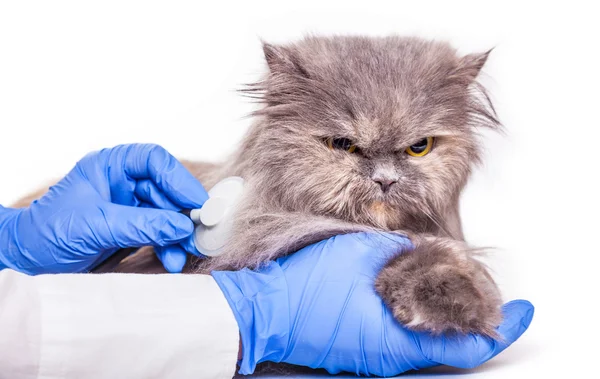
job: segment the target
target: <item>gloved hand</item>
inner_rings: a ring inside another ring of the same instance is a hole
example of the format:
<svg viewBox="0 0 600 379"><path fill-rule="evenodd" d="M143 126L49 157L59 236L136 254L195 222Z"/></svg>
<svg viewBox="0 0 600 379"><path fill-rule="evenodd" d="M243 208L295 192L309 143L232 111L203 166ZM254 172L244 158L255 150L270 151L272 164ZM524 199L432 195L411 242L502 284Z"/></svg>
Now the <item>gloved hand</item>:
<svg viewBox="0 0 600 379"><path fill-rule="evenodd" d="M0 208L0 269L6 267L29 274L72 272L82 272L92 268L120 248L149 245L158 246L159 257L169 272L180 272L185 262L186 252L177 242L189 243L194 227L192 220L176 211L185 208L198 208L209 198L201 184L171 155L159 145L135 144L120 146L91 153L78 162L71 172L57 184L51 187L48 193L27 208L17 209Z"/></svg>
<svg viewBox="0 0 600 379"><path fill-rule="evenodd" d="M442 364L463 368L472 368L492 358L514 342L528 327L533 316L533 306L525 300L512 301L504 306L504 322L497 330L504 340L495 341L479 336L443 336L435 337L423 332L412 332L397 323L373 288L376 274L390 257L413 246L405 237L391 234L372 234L358 233L337 236L307 247L289 256L279 259L256 271L246 269L235 272L224 271L212 273L228 301L239 325L243 347L243 356L240 369L240 374L251 374L258 362L273 361L324 369L333 374L343 371L366 375L393 376L412 369L420 369Z"/></svg>

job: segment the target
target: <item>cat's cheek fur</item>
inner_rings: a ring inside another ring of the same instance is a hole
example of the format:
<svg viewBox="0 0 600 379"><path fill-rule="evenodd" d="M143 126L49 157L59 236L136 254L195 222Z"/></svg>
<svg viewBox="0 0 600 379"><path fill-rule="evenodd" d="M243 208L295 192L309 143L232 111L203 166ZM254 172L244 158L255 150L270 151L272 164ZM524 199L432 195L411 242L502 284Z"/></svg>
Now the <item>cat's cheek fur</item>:
<svg viewBox="0 0 600 379"><path fill-rule="evenodd" d="M479 334L493 338L499 338L495 328L502 322L501 309L502 302L499 291L483 265L470 254L468 246L463 242L444 238L428 237L419 239L414 250L395 257L383 268L376 281L376 289L393 313L396 319L411 330L425 330L435 334L470 333Z"/></svg>

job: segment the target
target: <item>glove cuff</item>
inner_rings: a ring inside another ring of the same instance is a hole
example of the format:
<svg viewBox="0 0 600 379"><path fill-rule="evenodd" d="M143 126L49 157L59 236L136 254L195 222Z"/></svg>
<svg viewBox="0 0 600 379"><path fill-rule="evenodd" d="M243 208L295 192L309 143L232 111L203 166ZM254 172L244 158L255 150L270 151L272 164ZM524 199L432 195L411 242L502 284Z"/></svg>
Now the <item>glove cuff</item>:
<svg viewBox="0 0 600 379"><path fill-rule="evenodd" d="M22 211L22 209L10 208L6 208L0 205L0 270L7 268L10 268L19 271L14 264L20 253L18 242L15 231L15 225L17 217Z"/></svg>
<svg viewBox="0 0 600 379"><path fill-rule="evenodd" d="M287 285L280 266L275 261L257 271L246 269L239 271L215 271L211 274L224 294L233 312L239 327L242 341L243 355L240 364L239 374L248 375L253 373L258 363L266 361L280 362L285 356L289 341L290 321L290 315Z"/></svg>

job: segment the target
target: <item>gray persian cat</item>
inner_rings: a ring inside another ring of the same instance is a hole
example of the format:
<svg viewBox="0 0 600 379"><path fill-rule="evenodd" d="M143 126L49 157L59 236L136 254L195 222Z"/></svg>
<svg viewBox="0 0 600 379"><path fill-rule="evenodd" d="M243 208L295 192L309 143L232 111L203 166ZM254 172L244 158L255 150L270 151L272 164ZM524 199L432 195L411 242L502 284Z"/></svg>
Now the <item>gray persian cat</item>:
<svg viewBox="0 0 600 379"><path fill-rule="evenodd" d="M187 273L260 266L264 262L295 251L305 246L337 234L361 231L397 231L410 237L417 248L390 260L378 276L376 289L398 320L409 328L437 333L477 333L496 338L495 328L501 321L501 298L497 287L483 264L477 260L477 252L464 242L459 213L459 197L473 167L480 159L480 147L477 136L478 128L500 128L486 92L476 79L490 52L461 56L447 43L392 36L384 38L348 37L311 37L287 46L263 45L269 73L263 80L244 89L247 94L258 99L263 105L254 115L255 121L236 153L224 164L185 162L188 168L208 189L222 178L235 175L245 178L247 187L242 204L236 215L234 236L221 256L197 261L187 267ZM156 272L162 266L147 248L121 262L116 272Z"/></svg>

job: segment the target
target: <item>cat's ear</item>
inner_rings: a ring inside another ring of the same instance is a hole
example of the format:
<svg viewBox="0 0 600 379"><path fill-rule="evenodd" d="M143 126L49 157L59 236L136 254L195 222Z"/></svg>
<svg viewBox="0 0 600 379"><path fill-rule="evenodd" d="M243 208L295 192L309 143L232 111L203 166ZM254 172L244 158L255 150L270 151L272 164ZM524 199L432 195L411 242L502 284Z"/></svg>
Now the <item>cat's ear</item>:
<svg viewBox="0 0 600 379"><path fill-rule="evenodd" d="M263 42L263 50L266 61L270 71L273 73L284 73L292 75L296 75L309 78L309 74L303 67L295 52L289 48L282 46L278 46L266 43Z"/></svg>
<svg viewBox="0 0 600 379"><path fill-rule="evenodd" d="M460 59L455 72L471 80L475 80L479 74L481 70L485 64L489 56L493 49L493 48L483 53L468 54Z"/></svg>

